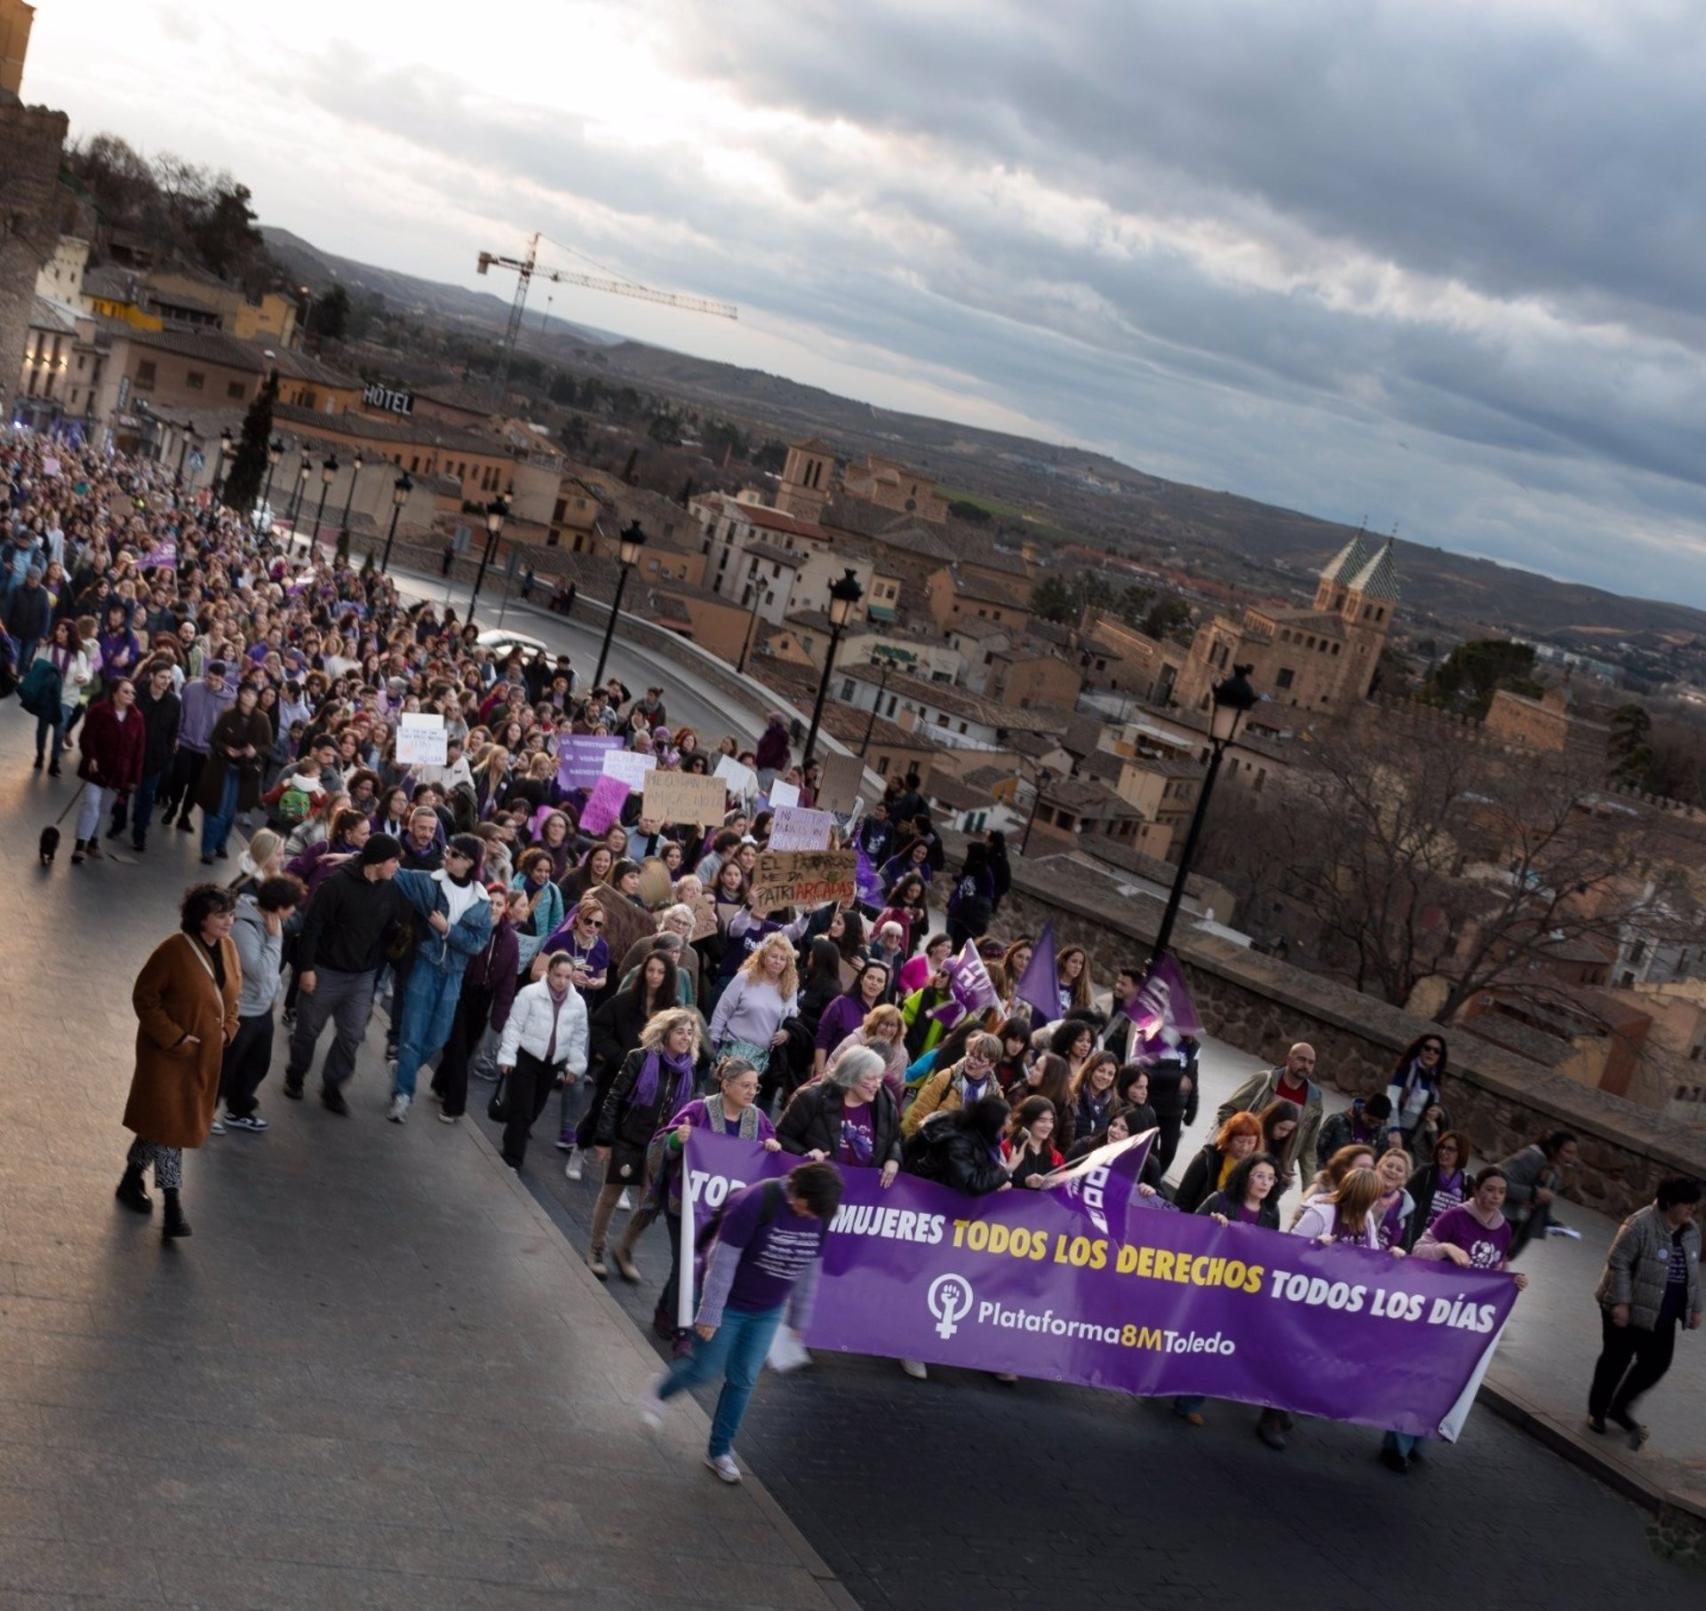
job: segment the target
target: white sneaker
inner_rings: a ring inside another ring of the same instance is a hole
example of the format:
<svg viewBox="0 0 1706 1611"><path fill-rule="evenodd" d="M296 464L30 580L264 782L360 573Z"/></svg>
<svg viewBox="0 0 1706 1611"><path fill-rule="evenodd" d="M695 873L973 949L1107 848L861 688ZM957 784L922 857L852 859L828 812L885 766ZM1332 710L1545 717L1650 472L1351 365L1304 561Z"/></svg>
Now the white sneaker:
<svg viewBox="0 0 1706 1611"><path fill-rule="evenodd" d="M714 1457L707 1455L704 1463L724 1482L730 1484L741 1483L742 1475L731 1454L724 1454Z"/></svg>
<svg viewBox="0 0 1706 1611"><path fill-rule="evenodd" d="M632 1211L633 1205L629 1190L624 1188L618 1200L617 1209L624 1211Z"/></svg>
<svg viewBox="0 0 1706 1611"><path fill-rule="evenodd" d="M668 1374L664 1373L653 1382L642 1401L640 1413L642 1424L651 1429L660 1428L663 1422L666 1402L658 1396L659 1389L668 1378Z"/></svg>
<svg viewBox="0 0 1706 1611"><path fill-rule="evenodd" d="M578 1148L571 1153L565 1166L565 1175L568 1180L578 1182L583 1179L583 1173L582 1154Z"/></svg>
<svg viewBox="0 0 1706 1611"><path fill-rule="evenodd" d="M399 1124L404 1123L410 1104L410 1098L402 1093L397 1093L393 1098L387 1113L387 1117L391 1122Z"/></svg>
<svg viewBox="0 0 1706 1611"><path fill-rule="evenodd" d="M900 1363L904 1373L915 1380L928 1380L928 1375L926 1365L920 1361L909 1359L902 1359Z"/></svg>
<svg viewBox="0 0 1706 1611"><path fill-rule="evenodd" d="M459 1116L450 1114L440 1111L437 1116L439 1122L448 1125L456 1125L459 1121Z"/></svg>
<svg viewBox="0 0 1706 1611"><path fill-rule="evenodd" d="M215 1118L210 1125L210 1134L218 1135L222 1135L226 1133L226 1127L222 1120Z"/></svg>

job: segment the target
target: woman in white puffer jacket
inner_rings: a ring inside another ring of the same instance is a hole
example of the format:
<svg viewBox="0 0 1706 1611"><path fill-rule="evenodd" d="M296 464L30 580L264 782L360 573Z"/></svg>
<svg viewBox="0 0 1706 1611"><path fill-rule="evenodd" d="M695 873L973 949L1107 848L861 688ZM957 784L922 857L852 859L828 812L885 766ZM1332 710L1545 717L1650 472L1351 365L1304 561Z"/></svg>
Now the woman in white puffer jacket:
<svg viewBox="0 0 1706 1611"><path fill-rule="evenodd" d="M559 1080L572 1081L584 1078L587 1069L588 1023L585 1003L572 984L574 960L566 951L552 954L544 977L517 992L503 1035L497 1061L505 1083L505 1130L502 1151L505 1161L518 1170L524 1161L529 1133Z"/></svg>

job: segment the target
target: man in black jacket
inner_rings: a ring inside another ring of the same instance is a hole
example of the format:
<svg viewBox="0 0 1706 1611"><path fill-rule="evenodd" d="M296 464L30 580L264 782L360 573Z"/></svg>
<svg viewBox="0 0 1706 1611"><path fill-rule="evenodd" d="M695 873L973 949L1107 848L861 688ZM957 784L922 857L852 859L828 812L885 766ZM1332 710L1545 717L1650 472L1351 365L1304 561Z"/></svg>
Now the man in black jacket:
<svg viewBox="0 0 1706 1611"><path fill-rule="evenodd" d="M322 1066L322 1102L329 1111L342 1115L349 1112L340 1088L350 1076L368 1023L377 971L385 960L391 927L414 910L393 883L403 852L396 838L375 833L367 841L358 855L322 884L308 904L297 946L299 1002L284 1083L285 1096L300 1101L317 1040L328 1019L335 1019L335 1037Z"/></svg>
<svg viewBox="0 0 1706 1611"><path fill-rule="evenodd" d="M51 599L42 585L42 570L32 563L21 585L13 589L6 603L4 614L4 627L17 644L17 669L20 679L26 674L35 654L38 643L48 635L51 618Z"/></svg>
<svg viewBox="0 0 1706 1611"><path fill-rule="evenodd" d="M122 793L117 797L107 838L116 838L123 832L129 814L133 850L143 852L156 796L172 765L181 719L181 701L174 689L171 662L163 659L152 662L134 704L144 723L144 749L143 772L132 803Z"/></svg>

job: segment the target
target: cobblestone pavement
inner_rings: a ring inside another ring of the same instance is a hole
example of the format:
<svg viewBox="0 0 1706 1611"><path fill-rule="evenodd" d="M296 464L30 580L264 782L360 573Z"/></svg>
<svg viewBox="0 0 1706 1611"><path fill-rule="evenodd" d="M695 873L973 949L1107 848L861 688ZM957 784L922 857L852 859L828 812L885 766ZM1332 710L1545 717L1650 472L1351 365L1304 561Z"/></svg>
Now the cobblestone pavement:
<svg viewBox="0 0 1706 1611"><path fill-rule="evenodd" d="M866 1611L939 1611L1100 1604L1158 1611L1228 1602L1250 1594L1277 1611L1357 1604L1406 1611L1446 1599L1491 1598L1503 1611L1552 1610L1701 1592L1699 1574L1655 1558L1644 1539L1648 1515L1489 1412L1478 1409L1457 1446L1435 1444L1407 1478L1377 1464L1378 1432L1327 1422L1303 1422L1285 1455L1271 1452L1253 1437L1254 1411L1231 1403L1206 1405L1207 1427L1192 1430L1164 1404L1029 1381L1008 1388L980 1374L933 1367L927 1383L907 1379L893 1361L819 1353L811 1369L761 1382L739 1449ZM567 1181L554 1142L554 1106L540 1122L523 1179L582 1253L596 1188ZM609 1289L645 1336L669 1251L660 1225L640 1245L641 1286L610 1276Z"/></svg>
<svg viewBox="0 0 1706 1611"><path fill-rule="evenodd" d="M0 1611L191 1606L229 1611L555 1607L844 1606L849 1603L758 1484L727 1489L701 1467L706 1419L685 1404L660 1436L642 1431L633 1408L656 1363L528 1195L469 1128L385 1124L382 1043L374 1032L352 1088L350 1119L280 1099L283 1041L261 1096L268 1133L218 1137L186 1158L184 1200L195 1236L163 1246L158 1226L115 1205L112 1194L129 1137L119 1124L132 1063L131 982L146 953L175 927L177 895L202 874L188 835L157 831L140 863L129 853L84 866L36 867L35 840L77 786L31 773L24 716L0 706L0 848L11 871L0 957Z"/></svg>

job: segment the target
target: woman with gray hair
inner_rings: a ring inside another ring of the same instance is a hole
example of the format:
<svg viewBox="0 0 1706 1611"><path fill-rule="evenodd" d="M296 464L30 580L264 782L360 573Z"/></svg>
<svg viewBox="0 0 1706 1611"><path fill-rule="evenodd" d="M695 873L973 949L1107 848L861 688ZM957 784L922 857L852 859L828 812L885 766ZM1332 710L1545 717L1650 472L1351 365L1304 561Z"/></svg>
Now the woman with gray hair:
<svg viewBox="0 0 1706 1611"><path fill-rule="evenodd" d="M619 973L624 982L663 937L668 936L679 939L679 947L672 946L669 951L676 963L678 974L685 978L683 1005L698 1005L701 1001L700 957L690 944L694 925L694 912L690 905L676 903L663 909L658 915L657 933L637 939L622 958Z"/></svg>
<svg viewBox="0 0 1706 1611"><path fill-rule="evenodd" d="M816 1161L828 1160L844 1166L878 1168L882 1173L882 1186L889 1187L900 1169L901 1138L898 1108L884 1081L885 1064L882 1055L870 1047L855 1047L839 1058L821 1080L798 1089L777 1126L777 1138L785 1151Z"/></svg>

